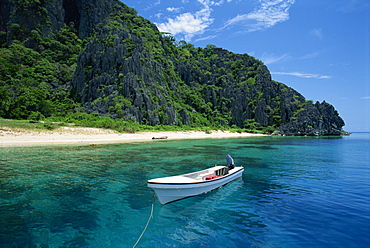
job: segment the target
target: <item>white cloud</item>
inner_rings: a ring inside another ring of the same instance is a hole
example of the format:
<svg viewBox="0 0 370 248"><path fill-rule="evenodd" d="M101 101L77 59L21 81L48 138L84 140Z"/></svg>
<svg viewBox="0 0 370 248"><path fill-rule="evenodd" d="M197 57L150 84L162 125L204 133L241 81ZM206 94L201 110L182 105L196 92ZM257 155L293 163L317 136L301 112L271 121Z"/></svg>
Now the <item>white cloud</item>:
<svg viewBox="0 0 370 248"><path fill-rule="evenodd" d="M203 37L195 40L195 42L206 40L210 40L215 38L218 36L216 35L211 35L209 36Z"/></svg>
<svg viewBox="0 0 370 248"><path fill-rule="evenodd" d="M314 29L310 31L310 35L314 36L320 39L324 39L323 38L322 30L320 29Z"/></svg>
<svg viewBox="0 0 370 248"><path fill-rule="evenodd" d="M280 75L286 75L295 76L303 78L323 79L329 79L333 77L331 76L316 74L307 73L293 72L271 72L271 74Z"/></svg>
<svg viewBox="0 0 370 248"><path fill-rule="evenodd" d="M194 14L190 13L184 13L180 15L173 19L169 17L166 23L158 23L157 25L160 31L167 32L171 33L172 35L183 34L185 35L185 40L189 41L197 33L201 33L211 24L213 20L210 16L207 10L201 10Z"/></svg>
<svg viewBox="0 0 370 248"><path fill-rule="evenodd" d="M204 33L214 22L214 18L212 17L213 7L219 7L224 4L232 2L234 0L195 0L201 5L201 9L195 12L187 12L176 15L176 16L167 18L165 22L156 23L160 31L164 32L168 32L175 36L178 35L182 35L186 41L190 41L194 35L199 35ZM289 9L295 2L295 0L258 0L260 7L247 14L238 15L226 22L225 27L237 24L246 24L246 30L250 32L257 30L265 29L273 26L280 22L285 21L289 19ZM166 10L173 13L178 12L183 8L168 7ZM182 0L183 3L187 3L190 1Z"/></svg>
<svg viewBox="0 0 370 248"><path fill-rule="evenodd" d="M160 0L156 1L156 2L151 4L144 9L147 10L148 10L153 8L161 4L161 0Z"/></svg>
<svg viewBox="0 0 370 248"><path fill-rule="evenodd" d="M307 54L306 54L298 58L299 59L303 60L308 59L310 59L318 57L320 54L320 52L315 52Z"/></svg>
<svg viewBox="0 0 370 248"><path fill-rule="evenodd" d="M259 8L255 9L254 11L247 14L238 15L226 22L225 27L233 25L243 23L241 24L246 24L246 28L248 32L250 32L269 28L275 25L280 22L287 21L289 18L289 9L295 2L295 0L259 0L261 4Z"/></svg>
<svg viewBox="0 0 370 248"><path fill-rule="evenodd" d="M366 97L362 97L359 99L370 99L370 96L364 96Z"/></svg>
<svg viewBox="0 0 370 248"><path fill-rule="evenodd" d="M285 54L278 56L277 56L273 54L263 53L261 57L261 59L266 65L275 63L280 61L285 60L290 58L290 56L289 54Z"/></svg>
<svg viewBox="0 0 370 248"><path fill-rule="evenodd" d="M211 16L212 11L211 6L216 4L216 2L208 0L196 0L204 6L198 11L194 13L187 12L179 15L174 18L167 18L167 22L161 23L156 23L160 31L164 32L168 32L172 34L172 35L183 34L186 41L190 41L192 37L196 34L202 34L208 26L209 27L213 22L213 18Z"/></svg>
<svg viewBox="0 0 370 248"><path fill-rule="evenodd" d="M312 52L314 53L309 53L299 57L294 57L291 55L287 53L280 55L276 55L272 53L263 53L260 57L261 60L267 65L276 63L281 62L291 61L300 60L312 59L317 58L320 54L320 52Z"/></svg>
<svg viewBox="0 0 370 248"><path fill-rule="evenodd" d="M369 11L370 9L370 2L366 0L349 0L345 1L338 1L338 10L345 13L356 12L365 11Z"/></svg>
<svg viewBox="0 0 370 248"><path fill-rule="evenodd" d="M182 8L169 7L165 9L168 11L171 12L179 12Z"/></svg>

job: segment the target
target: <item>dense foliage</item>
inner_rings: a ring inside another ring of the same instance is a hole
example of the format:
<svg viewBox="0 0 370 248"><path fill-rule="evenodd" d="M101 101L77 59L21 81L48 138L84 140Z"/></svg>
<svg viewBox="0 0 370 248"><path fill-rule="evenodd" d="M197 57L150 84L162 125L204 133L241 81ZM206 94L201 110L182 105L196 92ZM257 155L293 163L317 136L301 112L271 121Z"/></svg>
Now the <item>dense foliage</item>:
<svg viewBox="0 0 370 248"><path fill-rule="evenodd" d="M159 32L155 25L137 14L135 10L116 0L111 0L102 2L71 0L59 2L51 0L41 0L35 1L19 0L11 6L14 11L3 17L9 20L5 25L1 21L0 40L0 117L6 118L40 120L45 118L61 122L73 122L89 126L113 128L122 131L134 131L139 129L139 123L147 129L151 126L163 127L167 125L190 128L197 127L211 127L221 129L227 127L242 128L249 131L271 132L281 125L295 119L311 102L306 100L297 92L281 83L273 81L267 68L262 62L246 54L236 54L210 44L204 48L197 48L184 41L177 41L169 34ZM65 8L64 24L56 20L61 7ZM99 9L95 4L104 5L106 9Z"/></svg>
<svg viewBox="0 0 370 248"><path fill-rule="evenodd" d="M77 57L81 49L82 43L78 38L72 27L65 27L54 34L50 37L42 38L40 33L36 30L31 31L34 35L33 40L37 42L37 49L27 48L24 44L26 40L13 40L7 48L0 48L0 116L7 118L26 119L30 117L41 116L63 115L75 109L78 105L70 97L69 86L76 63Z"/></svg>

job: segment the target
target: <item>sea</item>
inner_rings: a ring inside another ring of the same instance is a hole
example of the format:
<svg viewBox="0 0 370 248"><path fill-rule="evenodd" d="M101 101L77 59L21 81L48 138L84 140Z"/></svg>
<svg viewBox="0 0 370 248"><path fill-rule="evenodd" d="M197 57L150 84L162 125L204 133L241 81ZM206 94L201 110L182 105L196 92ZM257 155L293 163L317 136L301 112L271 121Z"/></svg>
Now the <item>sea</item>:
<svg viewBox="0 0 370 248"><path fill-rule="evenodd" d="M5 248L114 247L294 247L370 247L370 133L354 133L350 136L334 137L272 137L268 136L224 139L158 140L146 142L111 144L87 144L8 147L0 147L0 247ZM226 165L225 157L228 153L233 157L236 166L243 166L245 170L241 178L211 192L164 205L159 203L153 191L147 187L147 179L182 174L207 168L216 165Z"/></svg>

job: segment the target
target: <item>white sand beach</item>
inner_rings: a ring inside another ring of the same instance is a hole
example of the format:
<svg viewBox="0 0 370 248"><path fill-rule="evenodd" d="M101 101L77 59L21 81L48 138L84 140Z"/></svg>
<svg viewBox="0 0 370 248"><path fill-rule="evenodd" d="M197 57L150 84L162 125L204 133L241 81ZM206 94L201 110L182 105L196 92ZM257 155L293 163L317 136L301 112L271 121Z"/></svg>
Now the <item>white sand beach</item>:
<svg viewBox="0 0 370 248"><path fill-rule="evenodd" d="M212 131L208 133L200 131L174 131L152 132L124 133L120 133L112 130L93 128L71 127L61 127L52 131L43 131L11 130L0 126L0 146L18 146L37 145L64 144L83 143L87 144L114 143L136 142L157 141L152 139L154 137L167 137L166 140L183 139L223 138L246 137L259 136L263 136L262 134L242 133L235 133L227 131Z"/></svg>

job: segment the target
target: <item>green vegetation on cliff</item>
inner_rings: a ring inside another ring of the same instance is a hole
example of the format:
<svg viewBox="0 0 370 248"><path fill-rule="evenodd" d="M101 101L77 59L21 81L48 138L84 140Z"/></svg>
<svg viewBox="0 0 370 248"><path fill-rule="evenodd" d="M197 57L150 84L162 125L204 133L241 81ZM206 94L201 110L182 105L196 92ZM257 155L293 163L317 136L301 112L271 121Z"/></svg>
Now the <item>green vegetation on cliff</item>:
<svg viewBox="0 0 370 248"><path fill-rule="evenodd" d="M76 66L77 56L81 49L82 41L78 39L77 35L71 31L71 27L66 27L55 33L52 37L41 38L37 37L37 49L26 48L23 40L13 40L7 48L0 48L0 116L7 118L26 119L35 113L39 113L46 117L54 115L63 115L73 110L77 106L70 97L69 88L73 73ZM36 30L34 34L38 34Z"/></svg>
<svg viewBox="0 0 370 248"><path fill-rule="evenodd" d="M236 54L213 45L201 49L183 41L177 41L169 34L159 32L155 25L137 14L135 10L116 0L98 2L94 1L70 0L57 1L49 0L38 1L7 1L1 5L2 18L0 36L0 116L5 118L24 119L48 119L77 122L80 118L90 123L106 123L101 126L129 131L129 125L163 126L212 127L216 128L235 127L250 131L272 132L277 128L304 119L307 126L295 125L300 130L311 126L313 130L322 126L319 119L324 122L330 120L335 122L335 131L345 124L340 118L322 118L325 114L330 107L321 108L306 100L301 94L281 83L273 81L267 67L260 61L246 54ZM302 114L311 116L310 122L303 118ZM327 127L334 126L328 122Z"/></svg>

